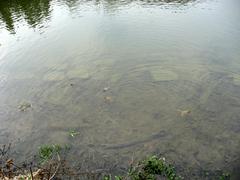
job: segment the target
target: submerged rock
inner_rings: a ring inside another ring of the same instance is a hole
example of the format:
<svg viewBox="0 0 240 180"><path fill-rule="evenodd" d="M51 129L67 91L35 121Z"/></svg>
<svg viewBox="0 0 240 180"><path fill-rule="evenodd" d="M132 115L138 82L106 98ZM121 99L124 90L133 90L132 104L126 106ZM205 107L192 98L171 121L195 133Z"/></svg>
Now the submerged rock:
<svg viewBox="0 0 240 180"><path fill-rule="evenodd" d="M67 73L68 78L76 78L85 79L89 79L92 75L92 71L90 71L88 67L81 67L71 70L68 72Z"/></svg>
<svg viewBox="0 0 240 180"><path fill-rule="evenodd" d="M154 68L150 70L150 73L154 81L167 81L176 80L178 79L178 75L172 71L163 69L164 68Z"/></svg>
<svg viewBox="0 0 240 180"><path fill-rule="evenodd" d="M46 74L43 78L44 80L49 81L59 81L64 79L65 77L63 73L61 72L53 72Z"/></svg>
<svg viewBox="0 0 240 180"><path fill-rule="evenodd" d="M34 75L32 73L28 72L20 72L12 74L11 78L15 79L16 80L25 80L34 78Z"/></svg>

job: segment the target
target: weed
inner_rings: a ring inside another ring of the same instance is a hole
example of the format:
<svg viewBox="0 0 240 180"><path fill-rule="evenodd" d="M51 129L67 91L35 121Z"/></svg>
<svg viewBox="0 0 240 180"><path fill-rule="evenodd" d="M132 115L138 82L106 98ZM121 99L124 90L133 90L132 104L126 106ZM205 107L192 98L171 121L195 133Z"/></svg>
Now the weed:
<svg viewBox="0 0 240 180"><path fill-rule="evenodd" d="M113 179L111 175L104 176L103 180L120 180L124 179L139 180L156 180L158 175L165 178L169 180L179 180L183 179L182 177L177 175L174 167L170 164L166 163L165 158L159 158L156 156L150 156L150 157L142 161L141 161L136 165L131 165L128 171L128 175L126 176L115 176Z"/></svg>
<svg viewBox="0 0 240 180"><path fill-rule="evenodd" d="M219 178L219 180L230 180L230 174L228 173L223 173Z"/></svg>
<svg viewBox="0 0 240 180"><path fill-rule="evenodd" d="M53 157L54 154L59 154L59 153L61 150L62 149L60 145L44 145L40 147L39 150L39 155L41 163L43 163L49 160Z"/></svg>
<svg viewBox="0 0 240 180"><path fill-rule="evenodd" d="M103 178L103 180L119 180L123 180L125 178L121 176L114 176L114 178L112 179L112 176L110 175L105 175Z"/></svg>
<svg viewBox="0 0 240 180"><path fill-rule="evenodd" d="M78 135L80 133L74 130L70 130L72 131L69 131L69 135L72 137L74 137Z"/></svg>
<svg viewBox="0 0 240 180"><path fill-rule="evenodd" d="M178 180L182 179L182 177L177 175L174 167L170 164L166 163L164 158L159 158L156 156L152 156L138 163L138 165L134 167L135 166L130 167L129 171L129 175L131 179L136 180L154 180L157 178L157 174L159 176L165 177L170 180Z"/></svg>

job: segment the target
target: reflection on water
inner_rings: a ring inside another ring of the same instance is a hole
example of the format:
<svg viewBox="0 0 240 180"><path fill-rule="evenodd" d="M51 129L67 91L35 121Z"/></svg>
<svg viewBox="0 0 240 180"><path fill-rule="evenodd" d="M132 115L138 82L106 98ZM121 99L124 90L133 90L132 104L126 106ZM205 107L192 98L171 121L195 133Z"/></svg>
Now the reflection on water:
<svg viewBox="0 0 240 180"><path fill-rule="evenodd" d="M14 33L14 23L23 19L25 19L28 24L33 27L35 27L40 24L49 16L50 12L50 6L51 0L32 0L34 1L28 0L20 0L22 1L15 0L11 0L9 1L0 1L0 15L1 19L5 24L7 29L13 33Z"/></svg>
<svg viewBox="0 0 240 180"><path fill-rule="evenodd" d="M11 0L9 1L0 1L0 17L1 17L0 21L4 22L7 29L13 33L15 32L14 29L14 24L19 21L25 20L30 26L34 28L38 25L40 25L44 23L47 19L49 19L51 11L50 4L51 4L51 0L24 0L20 1L16 0ZM141 0L143 1L139 1L143 4L150 5L162 5L162 3L166 4L167 3L172 3L180 5L183 5L189 2L191 2L194 0L163 0L151 1L147 1ZM113 0L108 0L104 1L105 5L109 7L111 6L120 6L124 4L128 4L134 2L134 0L123 1ZM64 0L60 2L66 4L69 8L73 8L75 9L80 4L85 3L88 1L70 0ZM95 4L99 4L101 2L99 1L94 1Z"/></svg>
<svg viewBox="0 0 240 180"><path fill-rule="evenodd" d="M69 1L54 0L50 1L39 0L37 1L12 1L0 2L0 100L0 143L13 142L16 146L15 154L19 159L34 154L41 144L54 143L71 145L71 154L84 160L92 167L101 167L111 164L125 165L131 157L141 158L150 154L160 154L176 164L183 175L190 175L200 179L205 178L206 171L211 170L210 175L222 169L228 170L236 175L238 171L240 136L239 110L240 104L240 35L238 0L200 1ZM74 139L68 135L71 129L79 133Z"/></svg>

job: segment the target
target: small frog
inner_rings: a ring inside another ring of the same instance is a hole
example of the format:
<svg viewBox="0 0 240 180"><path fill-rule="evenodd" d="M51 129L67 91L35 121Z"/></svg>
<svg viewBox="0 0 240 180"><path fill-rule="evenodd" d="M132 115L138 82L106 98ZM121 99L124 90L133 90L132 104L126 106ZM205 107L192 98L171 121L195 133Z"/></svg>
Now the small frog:
<svg viewBox="0 0 240 180"><path fill-rule="evenodd" d="M18 107L19 111L25 111L30 108L32 107L30 103L25 102L25 103L20 104Z"/></svg>

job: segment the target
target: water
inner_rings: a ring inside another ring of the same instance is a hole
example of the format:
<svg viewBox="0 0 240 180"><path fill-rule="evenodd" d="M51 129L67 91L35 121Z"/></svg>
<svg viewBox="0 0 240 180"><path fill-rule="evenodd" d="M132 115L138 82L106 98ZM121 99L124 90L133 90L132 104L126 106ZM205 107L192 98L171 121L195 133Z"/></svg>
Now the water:
<svg viewBox="0 0 240 180"><path fill-rule="evenodd" d="M20 161L33 155L42 144L58 144L71 146L71 153L75 159L84 160L91 167L103 167L107 163L122 166L126 165L131 158L140 159L150 154L160 154L176 165L182 174L202 179L205 171L216 172L223 169L232 172L236 179L239 167L240 129L240 24L240 2L236 0L134 1L125 0L119 1L89 1L47 0L0 1L0 124L1 144L12 142L14 146L14 152ZM80 133L73 139L68 135L72 129ZM31 107L19 112L19 106L30 103ZM191 113L182 116L180 112L187 110Z"/></svg>

